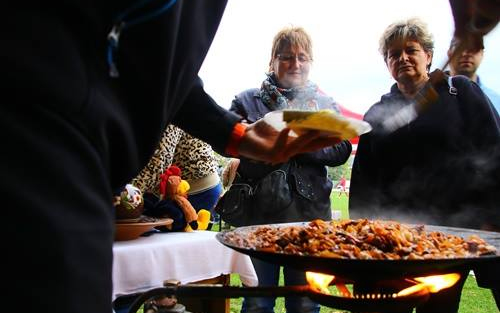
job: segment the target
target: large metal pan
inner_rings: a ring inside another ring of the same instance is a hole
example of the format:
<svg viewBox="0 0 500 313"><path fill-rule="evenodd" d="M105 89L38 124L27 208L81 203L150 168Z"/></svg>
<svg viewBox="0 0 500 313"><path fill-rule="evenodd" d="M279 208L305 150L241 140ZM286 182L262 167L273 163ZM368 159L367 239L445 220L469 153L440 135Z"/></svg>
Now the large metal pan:
<svg viewBox="0 0 500 313"><path fill-rule="evenodd" d="M236 232L242 235L249 234L262 224L254 226L240 227L233 230L220 232L216 236L219 242L230 248L253 257L272 263L289 266L306 271L313 271L335 275L347 280L374 280L415 277L452 272L460 272L479 269L484 266L488 268L500 268L500 255L489 255L473 258L440 259L422 260L373 260L347 259L278 253L256 250L238 246L228 241L226 236L231 232ZM473 234L478 235L500 251L500 233L450 227L430 226L425 226L426 231L437 231L460 236L465 238ZM267 226L275 227L291 225L293 224L275 224Z"/></svg>

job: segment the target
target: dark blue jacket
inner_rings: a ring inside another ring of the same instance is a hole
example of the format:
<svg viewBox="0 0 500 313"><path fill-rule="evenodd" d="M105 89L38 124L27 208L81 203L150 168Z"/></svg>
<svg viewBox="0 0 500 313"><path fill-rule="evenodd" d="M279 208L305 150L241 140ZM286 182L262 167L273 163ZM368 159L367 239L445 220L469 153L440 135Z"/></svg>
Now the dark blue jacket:
<svg viewBox="0 0 500 313"><path fill-rule="evenodd" d="M385 132L383 122L398 109L410 105L395 84L390 93L382 96L381 101L372 106L363 118L372 125L373 131L361 136L353 166L350 189L350 216L356 218L388 218L417 223L439 224L453 226L478 227L486 223L500 223L499 175L500 161L500 133L498 125L498 116L479 87L464 77L454 77L452 83L457 90L457 96L449 92L449 85L445 82L437 87L439 98L411 122L392 132Z"/></svg>
<svg viewBox="0 0 500 313"><path fill-rule="evenodd" d="M311 220L316 218L331 219L331 209L329 197L332 189L332 183L327 176L326 166L337 166L346 162L350 155L352 147L349 141L344 141L332 147L324 148L318 151L299 155L291 159L286 166L290 166L289 182L295 197L294 204L279 212L273 211L273 208L266 207L254 208L255 216L254 224L287 222ZM259 94L259 89L249 89L236 96L232 103L230 111L237 113L245 120L252 123L262 118L267 113L271 111L262 101ZM245 181L253 184L270 172L285 165L272 166L242 158L238 170L237 181ZM321 95L317 100L319 109L332 109L335 104L332 98Z"/></svg>

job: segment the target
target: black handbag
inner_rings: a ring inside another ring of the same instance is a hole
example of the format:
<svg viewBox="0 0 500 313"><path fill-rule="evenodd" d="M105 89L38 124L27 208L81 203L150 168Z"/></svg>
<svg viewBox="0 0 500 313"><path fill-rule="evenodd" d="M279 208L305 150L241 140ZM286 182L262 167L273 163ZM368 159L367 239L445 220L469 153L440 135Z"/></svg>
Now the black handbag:
<svg viewBox="0 0 500 313"><path fill-rule="evenodd" d="M229 189L224 193L215 206L215 212L219 214L222 220L230 225L238 227L248 225L249 218L251 214L251 203L250 201L252 193L252 188L250 185L242 183L233 183Z"/></svg>
<svg viewBox="0 0 500 313"><path fill-rule="evenodd" d="M240 177L237 177L234 182L217 203L215 210L221 217L222 220L231 225L236 227L262 223L266 223L269 219L283 211L292 203L293 198L289 182L290 163L285 163L282 167L271 172L256 182L246 181Z"/></svg>

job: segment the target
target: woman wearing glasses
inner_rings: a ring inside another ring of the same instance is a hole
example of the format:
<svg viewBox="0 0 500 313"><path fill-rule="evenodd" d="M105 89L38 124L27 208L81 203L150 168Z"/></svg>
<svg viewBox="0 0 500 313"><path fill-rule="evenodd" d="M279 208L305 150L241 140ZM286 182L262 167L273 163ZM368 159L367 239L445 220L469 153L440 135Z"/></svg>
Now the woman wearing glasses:
<svg viewBox="0 0 500 313"><path fill-rule="evenodd" d="M250 224L260 224L305 221L319 218L327 220L331 219L330 195L332 187L332 183L327 176L326 166L337 166L345 163L350 155L352 147L348 141L343 141L333 146L315 152L298 155L285 164L279 164L274 166L241 158L233 184L247 184L254 187L264 176L281 167L287 173L288 185L291 191L291 203L283 203L275 202L271 205L265 202L277 200L256 198L251 208L253 212ZM267 113L274 110L289 109L311 110L330 109L340 112L338 106L333 99L320 92L317 85L308 80L312 59L312 46L310 36L300 27L283 28L274 38L269 66L269 72L259 88L245 90L234 98L230 110L238 114L248 123L252 123L260 119ZM278 286L279 266L252 259L261 286ZM275 298L255 298L247 297L243 303L242 312L274 312ZM288 313L299 312L319 312L319 306L306 298L285 298L285 305ZM306 283L304 273L284 267L285 285L301 285Z"/></svg>

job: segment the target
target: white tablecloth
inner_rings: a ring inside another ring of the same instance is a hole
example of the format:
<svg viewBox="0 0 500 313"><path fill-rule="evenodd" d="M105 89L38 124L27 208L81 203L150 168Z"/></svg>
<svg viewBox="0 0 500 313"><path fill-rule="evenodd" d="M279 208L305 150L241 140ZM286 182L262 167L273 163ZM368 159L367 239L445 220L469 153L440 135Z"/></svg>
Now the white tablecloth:
<svg viewBox="0 0 500 313"><path fill-rule="evenodd" d="M257 285L257 277L249 257L226 247L218 242L215 238L216 232L208 231L158 233L148 237L140 237L136 240L115 242L113 248L114 259L113 264L113 300L120 295L132 294L163 286L163 281L167 279L177 279L183 284L216 277L222 274L238 273L244 285L253 286Z"/></svg>

